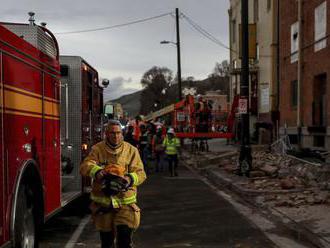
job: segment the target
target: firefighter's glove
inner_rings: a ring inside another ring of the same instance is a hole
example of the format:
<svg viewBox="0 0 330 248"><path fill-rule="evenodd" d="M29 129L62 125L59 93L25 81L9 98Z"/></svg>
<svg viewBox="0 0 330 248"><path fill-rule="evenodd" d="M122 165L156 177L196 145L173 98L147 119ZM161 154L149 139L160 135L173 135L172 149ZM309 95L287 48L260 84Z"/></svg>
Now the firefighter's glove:
<svg viewBox="0 0 330 248"><path fill-rule="evenodd" d="M127 186L129 183L125 178L118 176L110 174L108 174L104 176L102 182L102 190L106 196L107 195L110 196L118 194L118 193L127 191Z"/></svg>
<svg viewBox="0 0 330 248"><path fill-rule="evenodd" d="M102 169L100 170L95 173L95 178L97 182L98 180L100 183L106 174L106 171Z"/></svg>

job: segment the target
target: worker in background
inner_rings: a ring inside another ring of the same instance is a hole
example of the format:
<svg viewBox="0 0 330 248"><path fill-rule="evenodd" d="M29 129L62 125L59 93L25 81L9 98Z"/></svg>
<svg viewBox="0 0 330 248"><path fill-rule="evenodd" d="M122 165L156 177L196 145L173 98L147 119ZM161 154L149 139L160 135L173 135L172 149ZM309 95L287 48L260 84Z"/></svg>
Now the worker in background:
<svg viewBox="0 0 330 248"><path fill-rule="evenodd" d="M148 166L148 157L147 150L148 140L148 136L147 129L145 125L140 125L140 130L141 132L138 144L138 147L142 161L143 161L144 169L148 176L149 173Z"/></svg>
<svg viewBox="0 0 330 248"><path fill-rule="evenodd" d="M198 95L197 98L197 102L195 104L195 108L196 126L196 132L202 132L203 130L203 120L204 114L203 116L204 110L205 109L204 102L202 96Z"/></svg>
<svg viewBox="0 0 330 248"><path fill-rule="evenodd" d="M178 176L177 170L178 164L178 154L180 150L180 143L179 139L175 137L175 133L173 128L169 128L167 132L167 134L163 142L163 145L165 149L165 152L168 162L170 174L173 178L173 176Z"/></svg>
<svg viewBox="0 0 330 248"><path fill-rule="evenodd" d="M136 142L138 143L140 139L141 133L140 126L142 125L142 121L140 116L138 114L135 118L135 119L133 123L133 136Z"/></svg>
<svg viewBox="0 0 330 248"><path fill-rule="evenodd" d="M124 136L124 141L125 141L136 147L137 145L137 143L133 136L134 128L132 125L129 125L127 128L126 132Z"/></svg>
<svg viewBox="0 0 330 248"><path fill-rule="evenodd" d="M162 172L164 167L163 162L164 164L164 148L163 144L164 138L163 133L162 126L157 126L156 130L156 134L154 134L152 142L152 150L156 160L156 172Z"/></svg>
<svg viewBox="0 0 330 248"><path fill-rule="evenodd" d="M91 198L92 202L91 207L93 220L97 229L100 233L101 244L101 248L113 248L115 239L118 248L129 248L133 247L132 236L134 231L138 228L140 221L140 210L137 204L137 188L146 178L141 159L138 150L133 146L123 140L122 130L119 122L115 120L110 120L106 128L106 135L105 140L94 145L90 153L84 160L80 168L80 173L84 176L90 176L93 180Z"/></svg>

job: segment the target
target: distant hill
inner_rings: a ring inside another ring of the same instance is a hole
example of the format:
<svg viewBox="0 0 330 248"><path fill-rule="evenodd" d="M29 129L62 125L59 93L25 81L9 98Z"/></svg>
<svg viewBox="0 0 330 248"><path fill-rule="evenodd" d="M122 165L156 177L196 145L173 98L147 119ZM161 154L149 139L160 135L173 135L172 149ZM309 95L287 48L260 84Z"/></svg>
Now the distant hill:
<svg viewBox="0 0 330 248"><path fill-rule="evenodd" d="M128 112L128 115L132 117L134 117L137 115L138 115L140 108L141 105L140 100L141 92L143 91L138 91L131 94L124 95L119 98L110 101L112 102L121 104L125 112Z"/></svg>

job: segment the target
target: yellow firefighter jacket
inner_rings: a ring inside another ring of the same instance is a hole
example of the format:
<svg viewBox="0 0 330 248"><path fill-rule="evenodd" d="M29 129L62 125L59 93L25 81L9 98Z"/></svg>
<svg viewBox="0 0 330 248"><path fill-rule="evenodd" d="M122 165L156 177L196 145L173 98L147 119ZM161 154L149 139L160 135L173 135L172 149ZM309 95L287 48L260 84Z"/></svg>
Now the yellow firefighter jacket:
<svg viewBox="0 0 330 248"><path fill-rule="evenodd" d="M124 169L124 174L130 174L133 179L132 186L125 192L121 192L114 196L106 196L102 191L100 183L94 180L92 187L91 198L94 202L103 207L108 207L119 208L124 205L129 205L137 202L137 190L136 186L140 185L146 179L146 175L144 171L143 166L138 150L133 146L126 142L123 142L118 148L114 149L108 146L105 141L102 141L93 146L91 152L84 160L80 168L80 173L84 176L89 176L94 179L97 172L107 166L112 165L118 166Z"/></svg>

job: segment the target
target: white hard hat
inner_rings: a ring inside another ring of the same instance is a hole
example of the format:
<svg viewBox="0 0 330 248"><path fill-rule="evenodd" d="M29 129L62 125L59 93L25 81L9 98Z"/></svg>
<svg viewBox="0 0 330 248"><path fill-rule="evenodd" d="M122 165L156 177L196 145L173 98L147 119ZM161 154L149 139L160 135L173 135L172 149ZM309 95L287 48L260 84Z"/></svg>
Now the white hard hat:
<svg viewBox="0 0 330 248"><path fill-rule="evenodd" d="M169 134L175 134L175 132L173 128L169 128L167 132Z"/></svg>

